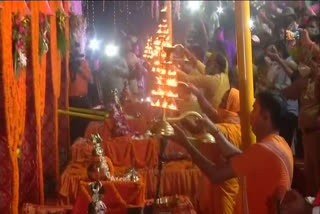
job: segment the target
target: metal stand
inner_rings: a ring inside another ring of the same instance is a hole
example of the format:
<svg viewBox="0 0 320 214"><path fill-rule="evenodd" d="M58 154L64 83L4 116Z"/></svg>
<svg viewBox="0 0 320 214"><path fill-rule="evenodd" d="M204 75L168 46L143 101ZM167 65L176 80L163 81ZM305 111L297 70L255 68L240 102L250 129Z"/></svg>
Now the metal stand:
<svg viewBox="0 0 320 214"><path fill-rule="evenodd" d="M155 210L159 197L160 199L160 193L161 181L162 175L163 165L165 161L164 160L164 152L166 147L168 143L168 139L166 137L162 137L160 141L159 161L158 164L158 174L157 181L156 192L154 200L153 209L153 214L155 214L156 208Z"/></svg>

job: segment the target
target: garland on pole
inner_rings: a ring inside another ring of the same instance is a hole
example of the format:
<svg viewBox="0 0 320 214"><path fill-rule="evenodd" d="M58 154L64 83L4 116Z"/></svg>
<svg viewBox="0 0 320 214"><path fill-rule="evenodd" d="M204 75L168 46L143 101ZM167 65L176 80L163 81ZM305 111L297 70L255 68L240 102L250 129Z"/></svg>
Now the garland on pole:
<svg viewBox="0 0 320 214"><path fill-rule="evenodd" d="M40 28L39 37L39 52L40 64L43 54L47 52L49 48L48 46L48 42L49 42L47 37L47 33L50 32L50 24L48 19L46 15L42 13L40 13L39 22L39 30Z"/></svg>
<svg viewBox="0 0 320 214"><path fill-rule="evenodd" d="M57 34L58 48L62 57L64 57L66 53L67 40L66 37L65 29L66 21L66 17L64 13L61 9L56 10Z"/></svg>
<svg viewBox="0 0 320 214"><path fill-rule="evenodd" d="M10 206L11 213L18 214L19 196L19 171L17 154L18 148L22 141L25 123L26 103L26 73L22 67L17 77L14 72L13 53L13 25L16 25L13 22L12 14L18 14L18 12L24 17L25 2L7 1L2 1L0 5L4 8L1 11L1 44L2 50L1 56L2 75L0 76L2 85L0 89L4 91L2 99L3 103L0 104L4 106L4 109L5 130L10 158L12 166L12 184L11 188L12 194L12 198Z"/></svg>
<svg viewBox="0 0 320 214"><path fill-rule="evenodd" d="M30 36L29 28L30 20L28 17L24 16L23 17L20 12L12 14L12 24L13 22L12 29L13 56L14 66L14 74L18 80L21 69L25 69L27 65L27 48L29 44L30 40L29 34Z"/></svg>

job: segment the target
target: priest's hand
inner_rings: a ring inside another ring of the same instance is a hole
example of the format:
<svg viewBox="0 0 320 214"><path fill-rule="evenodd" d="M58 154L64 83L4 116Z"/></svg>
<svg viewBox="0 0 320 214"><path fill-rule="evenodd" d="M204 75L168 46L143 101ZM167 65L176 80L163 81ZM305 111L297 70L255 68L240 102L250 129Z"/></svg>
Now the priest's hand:
<svg viewBox="0 0 320 214"><path fill-rule="evenodd" d="M188 139L186 134L185 133L182 128L175 124L173 124L173 126L175 134L173 137L173 139L174 141L179 143L181 146L186 147L191 144Z"/></svg>
<svg viewBox="0 0 320 214"><path fill-rule="evenodd" d="M197 97L199 97L201 94L201 92L197 87L190 83L189 86L190 89L193 94Z"/></svg>

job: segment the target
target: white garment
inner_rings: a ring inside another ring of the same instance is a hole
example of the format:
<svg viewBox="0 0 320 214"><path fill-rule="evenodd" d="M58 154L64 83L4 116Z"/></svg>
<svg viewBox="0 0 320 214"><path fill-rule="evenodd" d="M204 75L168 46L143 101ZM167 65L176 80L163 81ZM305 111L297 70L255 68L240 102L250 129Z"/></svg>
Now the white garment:
<svg viewBox="0 0 320 214"><path fill-rule="evenodd" d="M267 76L268 81L270 81L276 90L281 90L288 87L292 84L292 82L288 75L286 73L281 66L281 65L274 61L268 60L267 61L269 67L268 71ZM298 100L287 100L287 108L289 112L294 114L294 115L298 116ZM294 63L291 58L287 58L286 61L290 63Z"/></svg>

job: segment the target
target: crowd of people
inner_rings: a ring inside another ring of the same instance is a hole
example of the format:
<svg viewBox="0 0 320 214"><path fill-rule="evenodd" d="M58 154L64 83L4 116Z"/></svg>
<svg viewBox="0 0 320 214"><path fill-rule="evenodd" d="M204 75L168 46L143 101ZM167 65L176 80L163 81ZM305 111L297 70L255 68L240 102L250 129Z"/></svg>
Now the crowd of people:
<svg viewBox="0 0 320 214"><path fill-rule="evenodd" d="M270 1L258 8L252 8L252 18L254 25L252 29L252 55L255 100L251 114L250 121L257 143L252 145L241 141L239 82L237 63L237 54L234 21L234 7L226 2L225 15L221 15L218 26L205 45L195 37L192 44L175 45L174 61L178 79L188 84L179 87L179 96L184 99L178 102L180 112L192 110L207 115L200 121L185 120L175 128L175 140L188 150L193 160L208 178L208 185L219 186L214 191L214 205L209 204L205 213L312 213L312 206L301 202L302 195L315 197L320 189L320 47L320 30L319 2L308 4L304 1L291 1L281 2ZM117 88L120 92L128 81L131 95L138 98L146 97L152 86L152 77L148 63L142 58L141 49L136 37L126 35L121 40L122 47L118 58L101 58L98 71L102 102L106 105L111 102L111 90ZM87 71L91 69L83 58L79 66L69 69L75 71L71 76L70 105L84 107L91 106L87 101L81 101L88 93L87 86L74 86L75 81L87 84L94 79ZM204 128L215 137L219 150L219 157L205 157L188 139L185 132L200 133ZM304 192L298 193L290 190L294 173L294 156L304 159L305 187ZM297 38L288 39L287 31L299 34Z"/></svg>

